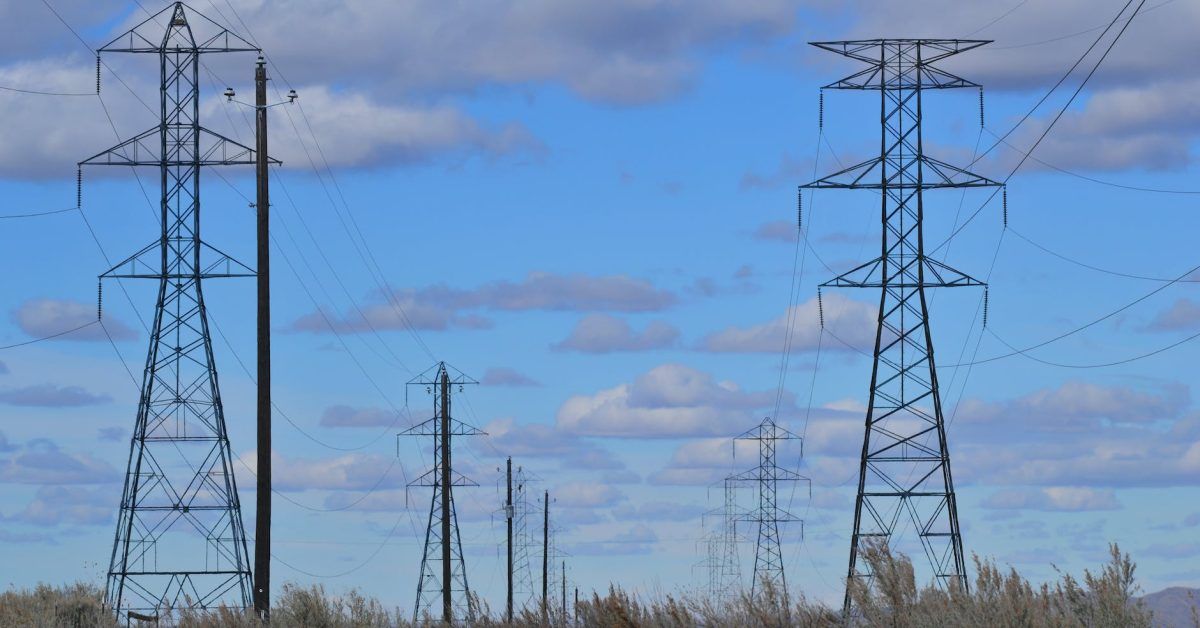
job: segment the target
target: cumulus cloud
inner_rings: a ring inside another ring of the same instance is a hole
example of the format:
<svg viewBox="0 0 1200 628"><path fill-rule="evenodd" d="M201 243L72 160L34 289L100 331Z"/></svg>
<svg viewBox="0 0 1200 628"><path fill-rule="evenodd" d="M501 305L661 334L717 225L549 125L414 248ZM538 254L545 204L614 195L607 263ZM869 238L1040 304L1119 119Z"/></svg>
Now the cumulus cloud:
<svg viewBox="0 0 1200 628"><path fill-rule="evenodd" d="M651 527L638 522L627 529L602 539L569 545L566 550L573 555L623 555L648 554L652 552L659 539L658 535Z"/></svg>
<svg viewBox="0 0 1200 628"><path fill-rule="evenodd" d="M635 331L626 320L605 314L593 314L581 319L566 339L554 345L557 350L599 353L642 351L670 348L678 344L679 330L670 324L663 321L652 321L641 331Z"/></svg>
<svg viewBox="0 0 1200 628"><path fill-rule="evenodd" d="M997 403L968 400L963 403L958 414L965 421L1016 424L1039 424L1042 429L1087 429L1097 426L1103 421L1126 423L1152 422L1177 417L1190 402L1188 387L1179 384L1163 386L1161 390L1154 392L1141 391L1127 386L1105 386L1079 381L1069 381L1055 388L1042 389L1015 399Z"/></svg>
<svg viewBox="0 0 1200 628"><path fill-rule="evenodd" d="M613 506L627 499L625 495L619 490L606 484L587 482L573 482L552 487L550 490L554 500L554 505L565 508L605 508Z"/></svg>
<svg viewBox="0 0 1200 628"><path fill-rule="evenodd" d="M33 337L47 337L80 327L96 321L96 305L76 301L53 299L33 299L21 304L12 314L13 321L27 334ZM107 341L104 329L116 340L132 340L137 338L137 333L122 322L110 316L104 319L104 328L95 325L58 337L62 340L91 341Z"/></svg>
<svg viewBox="0 0 1200 628"><path fill-rule="evenodd" d="M788 313L764 323L747 327L730 327L706 336L698 345L705 351L728 353L778 353L784 349L790 324L792 351L815 350L821 337L820 309L823 305L825 325L847 343L854 346L868 346L873 344L877 321L877 307L833 293L823 297L820 304L815 297L790 309ZM831 343L826 346L832 350L847 349L842 343Z"/></svg>
<svg viewBox="0 0 1200 628"><path fill-rule="evenodd" d="M667 364L653 369L629 383L602 390L592 395L578 395L570 398L560 407L555 422L563 431L591 436L640 438L703 436L729 434L760 410L775 405L774 391L746 392L733 382L716 380L711 375L683 365ZM789 406L793 400L789 397L784 400Z"/></svg>
<svg viewBox="0 0 1200 628"><path fill-rule="evenodd" d="M74 525L98 525L110 523L116 510L115 505L116 496L110 492L79 487L59 486L45 486L38 489L34 499L21 511L9 516L2 517L4 520L43 527L67 524Z"/></svg>
<svg viewBox="0 0 1200 628"><path fill-rule="evenodd" d="M1062 511L1067 512L1117 510L1121 508L1114 491L1110 489L1099 489L1083 487L1046 487L1044 488L1027 488L1003 490L992 494L981 503L984 508L1006 510Z"/></svg>
<svg viewBox="0 0 1200 628"><path fill-rule="evenodd" d="M1165 310L1158 313L1147 326L1148 331L1165 331L1194 330L1200 322L1200 304L1188 298L1180 298Z"/></svg>
<svg viewBox="0 0 1200 628"><path fill-rule="evenodd" d="M79 386L61 386L54 384L48 383L0 390L0 403L17 406L34 407L73 407L102 404L110 402L112 398L104 394L94 394Z"/></svg>
<svg viewBox="0 0 1200 628"><path fill-rule="evenodd" d="M565 466L576 469L619 471L624 469L624 464L613 457L610 451L572 433L566 432L556 426L539 423L517 423L511 418L493 420L484 426L487 447L480 445L475 448L480 456L499 457L503 454L524 458L559 458Z"/></svg>
<svg viewBox="0 0 1200 628"><path fill-rule="evenodd" d="M471 289L457 289L442 285L431 286L415 290L398 291L390 298L378 293L371 295L373 303L339 316L318 312L303 316L291 325L291 330L318 333L328 332L330 325L342 332L401 329L409 325L422 330L443 330L451 328L481 328L491 326L490 320L472 312L476 310L503 311L594 311L645 312L662 310L676 303L677 298L672 292L655 287L647 281L622 275L599 276L532 272L520 281L496 281Z"/></svg>
<svg viewBox="0 0 1200 628"><path fill-rule="evenodd" d="M34 439L17 448L9 447L13 454L7 458L0 458L0 482L23 484L67 485L80 484L100 484L119 481L121 474L108 463L85 453L69 453L62 450L54 441L47 439Z"/></svg>
<svg viewBox="0 0 1200 628"><path fill-rule="evenodd" d="M400 415L394 411L376 407L357 408L339 404L326 408L322 414L319 424L325 427L367 427L394 426L400 421Z"/></svg>
<svg viewBox="0 0 1200 628"><path fill-rule="evenodd" d="M537 387L542 385L540 383L526 375L512 368L506 367L494 367L486 370L480 381L481 385L488 386L511 387Z"/></svg>
<svg viewBox="0 0 1200 628"><path fill-rule="evenodd" d="M404 486L404 474L400 464L394 457L376 454L349 453L327 458L291 458L272 452L272 481L274 490L289 492L300 492L314 490L348 491L396 488ZM253 474L257 467L254 451L241 455L241 461Z"/></svg>
<svg viewBox="0 0 1200 628"><path fill-rule="evenodd" d="M589 100L614 104L635 104L661 100L675 95L692 83L697 67L692 55L699 50L728 43L767 42L792 30L799 1L791 0L756 0L752 1L706 0L684 3L669 0L618 0L596 4L565 4L551 0L493 0L469 6L428 0L399 4L382 0L358 0L349 4L327 0L304 0L282 15L258 0L238 0L234 3L259 42L285 70L327 82L367 85L376 92L393 94L465 92L488 86L520 86L558 83Z"/></svg>

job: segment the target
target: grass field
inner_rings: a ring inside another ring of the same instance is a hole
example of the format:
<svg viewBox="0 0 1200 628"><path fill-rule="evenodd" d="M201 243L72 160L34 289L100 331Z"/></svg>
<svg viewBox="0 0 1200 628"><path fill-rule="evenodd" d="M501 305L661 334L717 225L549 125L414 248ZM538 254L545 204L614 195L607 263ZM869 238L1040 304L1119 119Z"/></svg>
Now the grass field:
<svg viewBox="0 0 1200 628"><path fill-rule="evenodd" d="M975 559L975 580L969 592L916 585L911 561L882 547L870 548L865 555L876 577L869 586L851 591L861 616L855 623L866 626L917 627L1149 627L1155 625L1152 614L1137 597L1135 566L1130 557L1112 545L1110 561L1095 572L1087 571L1079 577L1063 574L1058 581L1034 586L1014 570L1002 570L992 561ZM840 610L809 601L796 594L788 601L778 592L769 590L753 599L744 594L729 595L729 599L702 599L692 596L669 596L659 599L643 599L613 586L606 592L594 594L564 615L555 607L545 619L538 608L520 611L513 624L521 626L624 626L628 627L755 626L835 627L843 625ZM354 591L334 595L319 586L302 587L288 583L276 598L271 622L278 626L313 628L368 628L412 625L405 611L387 607ZM83 583L60 587L42 585L32 590L10 591L0 595L0 625L16 627L99 627L120 625L102 606L102 591L95 585ZM188 628L259 626L257 619L239 610L221 609L203 612L177 611L166 624ZM503 616L481 603L474 626L503 626ZM1191 623L1200 628L1200 619L1193 610Z"/></svg>

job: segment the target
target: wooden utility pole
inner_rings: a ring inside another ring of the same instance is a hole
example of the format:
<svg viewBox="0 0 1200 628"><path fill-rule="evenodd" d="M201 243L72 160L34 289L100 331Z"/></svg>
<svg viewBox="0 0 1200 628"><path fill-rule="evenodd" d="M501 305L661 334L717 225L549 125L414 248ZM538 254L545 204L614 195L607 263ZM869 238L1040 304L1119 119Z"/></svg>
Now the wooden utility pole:
<svg viewBox="0 0 1200 628"><path fill-rule="evenodd" d="M269 621L270 605L270 573L272 482L271 455L272 451L271 358L269 247L269 173L266 72L265 59L259 55L255 72L256 94L256 149L257 305L257 471L254 591L253 597L255 609L263 621Z"/></svg>
<svg viewBox="0 0 1200 628"><path fill-rule="evenodd" d="M510 625L513 621L514 577L513 523L514 513L512 478L512 459L510 455L507 459L507 483L505 511L507 523L507 587L506 610L506 620Z"/></svg>
<svg viewBox="0 0 1200 628"><path fill-rule="evenodd" d="M548 620L548 576L549 554L549 504L548 489L544 493L544 514L543 537L543 558L542 581L542 612L544 620Z"/></svg>
<svg viewBox="0 0 1200 628"><path fill-rule="evenodd" d="M440 445L442 453L441 481L442 485L441 498L441 538L443 621L449 626L453 620L451 541L451 507L452 465L450 440L451 428L451 405L450 382L448 373L443 369L440 385L441 404L440 431Z"/></svg>

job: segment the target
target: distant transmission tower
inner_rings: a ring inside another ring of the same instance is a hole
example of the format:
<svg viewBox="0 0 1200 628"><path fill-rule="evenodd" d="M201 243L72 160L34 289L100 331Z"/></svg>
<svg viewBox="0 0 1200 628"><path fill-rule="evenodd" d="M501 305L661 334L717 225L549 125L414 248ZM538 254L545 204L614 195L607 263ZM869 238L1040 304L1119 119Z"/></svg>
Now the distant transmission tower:
<svg viewBox="0 0 1200 628"><path fill-rule="evenodd" d="M777 500L778 482L809 481L805 477L776 465L777 442L789 440L801 440L798 436L777 424L768 416L757 426L734 439L758 442L759 454L759 463L756 467L729 477L726 484L727 504L731 498L731 487L738 484L751 484L757 487L758 505L749 511L733 513L733 521L757 523L758 531L751 594L756 595L761 587L770 586L787 600L787 587L781 548L779 523L803 522L779 506Z"/></svg>
<svg viewBox="0 0 1200 628"><path fill-rule="evenodd" d="M850 554L844 610L851 613L851 584L868 585L873 574L860 560L861 545L868 539L890 540L904 514L915 529L938 582L968 586L926 300L926 288L985 285L981 282L925 255L923 232L924 190L1000 186L996 182L924 155L922 139L922 94L925 89L982 88L933 65L943 59L988 43L984 41L929 39L882 39L857 41L817 42L812 45L867 63L867 68L829 85L825 89L880 90L882 130L881 155L801 187L817 189L867 189L879 191L882 199L882 255L822 285L882 289Z"/></svg>
<svg viewBox="0 0 1200 628"><path fill-rule="evenodd" d="M256 47L177 1L101 48L98 53L139 53L156 55L160 69L160 121L146 131L80 163L84 165L154 166L160 171L160 237L100 277L157 279L157 302L106 586L105 604L125 620L159 617L173 608L251 607L251 576L240 506L201 284L203 279L253 276L253 271L205 243L200 236L200 175L202 166L255 164L255 151L200 126L199 63L202 54L259 51Z"/></svg>
<svg viewBox="0 0 1200 628"><path fill-rule="evenodd" d="M514 487L513 502L514 516L513 520L514 532L514 589L515 593L514 606L520 610L536 607L538 590L535 584L531 549L541 545L535 537L533 528L529 524L530 515L536 516L539 512L530 509L529 494L531 479L528 473L522 467L518 467L514 474Z"/></svg>
<svg viewBox="0 0 1200 628"><path fill-rule="evenodd" d="M414 624L440 606L442 621L448 625L455 623L455 617L472 622L475 615L471 600L452 490L454 486L476 486L474 482L454 471L452 461L452 436L483 435L483 431L451 417L453 387L461 392L464 385L478 383L459 372L452 378L448 366L442 362L409 382L410 386L424 386L433 397L434 417L404 431L403 435L434 436L434 467L408 485L433 487L431 504L413 614ZM436 374L430 380L428 373L436 369Z"/></svg>
<svg viewBox="0 0 1200 628"><path fill-rule="evenodd" d="M738 594L742 589L740 564L737 547L742 538L738 536L736 524L739 518L748 514L737 505L737 494L738 482L731 477L721 481L723 501L722 507L704 513L701 521L707 525L708 517L719 517L719 524L705 534L700 541L705 545L706 558L699 562L698 566L708 571L708 586L710 598L716 599Z"/></svg>

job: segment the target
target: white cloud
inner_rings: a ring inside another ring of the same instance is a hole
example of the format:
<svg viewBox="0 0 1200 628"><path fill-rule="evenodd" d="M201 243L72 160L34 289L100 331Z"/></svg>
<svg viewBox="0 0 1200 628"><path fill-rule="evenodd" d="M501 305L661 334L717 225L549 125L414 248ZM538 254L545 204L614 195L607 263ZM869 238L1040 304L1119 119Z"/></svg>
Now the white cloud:
<svg viewBox="0 0 1200 628"><path fill-rule="evenodd" d="M85 453L74 454L62 451L56 443L48 439L34 439L17 448L8 458L0 458L0 482L23 484L61 485L82 484L101 484L119 481L121 477L120 473L108 463Z"/></svg>
<svg viewBox="0 0 1200 628"><path fill-rule="evenodd" d="M554 506L569 508L604 508L613 506L627 499L625 495L619 490L606 484L587 482L572 482L552 487L550 491Z"/></svg>
<svg viewBox="0 0 1200 628"><path fill-rule="evenodd" d="M636 331L623 319L604 314L593 314L581 319L568 337L554 346L555 349L577 351L587 353L601 353L656 350L673 347L679 342L679 330L665 321L652 321L641 331Z"/></svg>
<svg viewBox="0 0 1200 628"><path fill-rule="evenodd" d="M273 451L272 456L272 484L275 491L298 492L314 490L347 491L395 488L405 486L404 471L399 462L387 455L350 453L328 458L290 458ZM256 473L257 466L254 451L241 455L241 461L252 473Z"/></svg>
<svg viewBox="0 0 1200 628"><path fill-rule="evenodd" d="M321 417L319 424L325 427L366 427L395 426L400 422L400 416L397 412L375 407L356 408L340 404L326 408Z"/></svg>
<svg viewBox="0 0 1200 628"><path fill-rule="evenodd" d="M109 395L92 393L79 386L61 386L54 384L48 383L0 390L0 403L17 406L32 407L51 407L56 408L85 406L107 403L111 401Z"/></svg>
<svg viewBox="0 0 1200 628"><path fill-rule="evenodd" d="M731 434L757 411L775 405L774 391L746 392L733 382L716 380L709 374L679 364L669 364L657 367L635 379L633 383L602 390L592 395L574 395L560 407L555 421L561 430L582 435L610 437L682 437ZM793 401L788 397L784 400L790 405Z"/></svg>
<svg viewBox="0 0 1200 628"><path fill-rule="evenodd" d="M480 381L481 385L488 386L519 387L537 387L541 385L540 383L528 376L514 369L507 367L494 367L486 370Z"/></svg>
<svg viewBox="0 0 1200 628"><path fill-rule="evenodd" d="M237 0L234 4L258 41L292 78L302 72L321 81L365 85L382 94L465 92L491 86L529 86L558 82L588 100L618 104L654 102L677 94L692 82L697 68L692 55L699 50L731 42L766 42L791 30L799 3L794 0L694 0L615 0L603 3L563 3L552 0L493 0L465 5L427 0L399 3L382 0L301 0L285 12L274 11L261 0Z"/></svg>
<svg viewBox="0 0 1200 628"><path fill-rule="evenodd" d="M599 276L532 272L519 282L503 280L491 282L472 289L459 289L438 285L412 290L397 291L390 300L379 294L372 294L373 303L340 316L313 312L293 322L291 330L326 333L330 325L323 320L327 317L334 328L344 332L365 332L373 328L377 330L403 329L409 324L420 330L444 330L450 328L490 328L490 320L472 312L476 310L505 311L598 311L643 312L662 310L676 303L677 297L669 291L656 288L647 281L622 275Z"/></svg>
<svg viewBox="0 0 1200 628"><path fill-rule="evenodd" d="M1190 402L1189 390L1183 385L1167 385L1157 392L1146 392L1123 386L1104 386L1081 381L1069 381L1056 388L1043 389L1006 402L990 403L974 400L965 401L957 414L965 421L973 422L1037 424L1043 429L1073 429L1094 427L1104 420L1123 423L1153 422L1177 417Z"/></svg>
<svg viewBox="0 0 1200 628"><path fill-rule="evenodd" d="M95 304L89 304L76 301L44 298L29 300L20 305L12 314L13 321L27 334L33 337L46 337L87 325L97 320L97 310ZM107 341L105 330L117 341L137 339L137 333L127 325L111 316L104 318L104 327L93 325L59 337L58 340L91 341Z"/></svg>
<svg viewBox="0 0 1200 628"><path fill-rule="evenodd" d="M56 486L45 486L39 488L34 499L21 511L10 516L0 518L10 521L39 526L56 526L65 524L97 525L110 523L117 510L117 494L78 487Z"/></svg>
<svg viewBox="0 0 1200 628"><path fill-rule="evenodd" d="M1044 487L1046 488L1012 489L1002 490L991 495L981 503L984 508L1004 510L1012 509L1019 510L1054 511L1077 512L1088 511L1116 510L1121 508L1114 491L1110 489L1099 489L1083 487Z"/></svg>
<svg viewBox="0 0 1200 628"><path fill-rule="evenodd" d="M846 342L855 346L872 346L877 323L877 306L853 300L836 293L823 295L820 304L816 297L791 308L789 312L768 322L748 327L730 327L707 336L699 344L703 350L714 352L754 352L777 353L784 349L790 323L792 332L791 346L794 351L815 350L821 337L820 310L823 306L825 326ZM827 349L838 350L846 348L840 343L827 343Z"/></svg>

